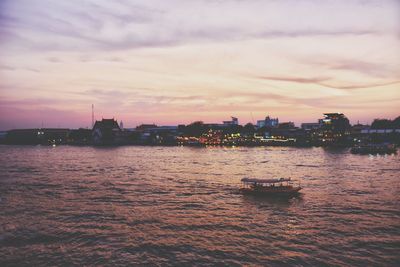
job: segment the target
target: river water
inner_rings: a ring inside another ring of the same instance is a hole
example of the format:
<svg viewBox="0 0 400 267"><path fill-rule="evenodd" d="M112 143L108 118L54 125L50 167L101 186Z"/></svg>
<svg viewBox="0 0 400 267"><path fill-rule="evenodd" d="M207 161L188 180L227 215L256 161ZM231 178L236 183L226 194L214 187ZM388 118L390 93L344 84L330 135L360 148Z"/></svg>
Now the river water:
<svg viewBox="0 0 400 267"><path fill-rule="evenodd" d="M143 266L164 265L227 265L259 265L274 266L289 265L312 266L321 265L344 266L398 266L400 259L400 155L370 156L353 155L346 149L267 147L246 148L134 147L98 148L86 147L0 146L0 266L17 266L63 265L72 266L95 265L139 265ZM300 180L304 188L300 197L287 200L244 196L238 193L241 178L246 176L258 178L289 177Z"/></svg>

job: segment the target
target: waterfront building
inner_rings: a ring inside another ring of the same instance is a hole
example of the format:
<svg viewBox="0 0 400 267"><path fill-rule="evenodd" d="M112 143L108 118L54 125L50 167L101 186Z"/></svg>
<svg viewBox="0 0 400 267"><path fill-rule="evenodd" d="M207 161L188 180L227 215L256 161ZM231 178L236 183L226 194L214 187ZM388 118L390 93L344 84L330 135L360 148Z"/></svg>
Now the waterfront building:
<svg viewBox="0 0 400 267"><path fill-rule="evenodd" d="M322 119L319 119L318 122L312 123L303 123L301 124L301 128L304 132L304 136L303 143L309 145L315 145L320 143L320 136L322 136L321 129L323 127L323 123Z"/></svg>
<svg viewBox="0 0 400 267"><path fill-rule="evenodd" d="M155 145L177 145L177 138L179 135L179 126L158 126L154 124L142 124L136 128L135 132L137 133L137 140L140 144Z"/></svg>
<svg viewBox="0 0 400 267"><path fill-rule="evenodd" d="M223 135L223 131L221 130L214 130L210 129L208 132L203 134L199 139L199 143L203 145L221 145L222 143Z"/></svg>
<svg viewBox="0 0 400 267"><path fill-rule="evenodd" d="M320 120L319 122L315 123L302 123L301 125L301 129L305 130L306 131L310 131L314 130L312 131L319 130L322 126L322 121Z"/></svg>
<svg viewBox="0 0 400 267"><path fill-rule="evenodd" d="M339 131L344 131L342 132L349 130L350 126L349 120L347 118L343 113L324 113L324 117L322 120L324 127L332 130Z"/></svg>
<svg viewBox="0 0 400 267"><path fill-rule="evenodd" d="M119 126L117 121L113 119L103 119L100 121L96 121L94 125L92 130L92 134L93 144L96 145L118 145L123 143L122 131L120 127Z"/></svg>
<svg viewBox="0 0 400 267"><path fill-rule="evenodd" d="M277 118L271 118L268 116L263 120L257 120L257 124L256 124L258 128L266 127L269 128L273 128L278 126L279 124L279 119Z"/></svg>
<svg viewBox="0 0 400 267"><path fill-rule="evenodd" d="M270 138L275 139L292 139L295 141L299 138L303 138L304 134L304 130L301 129L295 126L293 122L282 122L284 123L279 123L278 127L270 129Z"/></svg>
<svg viewBox="0 0 400 267"><path fill-rule="evenodd" d="M237 125L239 124L238 120L239 119L235 117L231 117L231 120L227 121L223 121L223 125L228 126L233 125Z"/></svg>
<svg viewBox="0 0 400 267"><path fill-rule="evenodd" d="M238 118L235 117L231 117L231 120L223 121L221 125L221 123L205 123L202 125L206 128L204 129L212 129L216 130L239 126L239 123Z"/></svg>
<svg viewBox="0 0 400 267"><path fill-rule="evenodd" d="M342 113L325 113L322 122L323 122L320 133L320 140L321 144L326 145L345 145L349 140L348 138L350 134L351 127L348 118Z"/></svg>
<svg viewBox="0 0 400 267"><path fill-rule="evenodd" d="M355 135L361 142L382 143L386 143L386 142L395 144L400 145L400 129L373 129L367 128L361 130L359 135Z"/></svg>
<svg viewBox="0 0 400 267"><path fill-rule="evenodd" d="M70 130L65 128L35 128L33 129L17 129L8 131L4 141L8 144L34 144L51 145L66 144L67 142Z"/></svg>
<svg viewBox="0 0 400 267"><path fill-rule="evenodd" d="M257 120L256 126L258 127L256 128L261 128L265 126L265 120Z"/></svg>

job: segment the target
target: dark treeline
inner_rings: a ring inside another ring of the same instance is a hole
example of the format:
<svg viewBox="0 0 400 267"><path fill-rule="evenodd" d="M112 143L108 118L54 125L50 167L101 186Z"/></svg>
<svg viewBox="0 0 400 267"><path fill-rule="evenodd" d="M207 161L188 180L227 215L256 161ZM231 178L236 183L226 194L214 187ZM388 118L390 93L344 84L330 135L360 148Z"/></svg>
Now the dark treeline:
<svg viewBox="0 0 400 267"><path fill-rule="evenodd" d="M400 129L400 116L393 120L387 119L376 119L372 122L371 127L371 129Z"/></svg>

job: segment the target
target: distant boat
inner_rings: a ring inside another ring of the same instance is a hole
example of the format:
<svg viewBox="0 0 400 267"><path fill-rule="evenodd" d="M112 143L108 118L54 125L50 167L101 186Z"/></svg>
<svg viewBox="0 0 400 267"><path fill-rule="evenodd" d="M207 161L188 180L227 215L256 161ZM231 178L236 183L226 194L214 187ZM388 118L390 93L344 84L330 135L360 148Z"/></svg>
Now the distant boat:
<svg viewBox="0 0 400 267"><path fill-rule="evenodd" d="M395 145L386 143L384 144L369 144L357 145L351 148L351 153L356 154L389 154L396 153L397 149Z"/></svg>
<svg viewBox="0 0 400 267"><path fill-rule="evenodd" d="M291 179L291 178L266 179L265 179L241 178L242 186L239 191L244 194L258 195L269 196L292 196L298 194L302 188L299 182Z"/></svg>

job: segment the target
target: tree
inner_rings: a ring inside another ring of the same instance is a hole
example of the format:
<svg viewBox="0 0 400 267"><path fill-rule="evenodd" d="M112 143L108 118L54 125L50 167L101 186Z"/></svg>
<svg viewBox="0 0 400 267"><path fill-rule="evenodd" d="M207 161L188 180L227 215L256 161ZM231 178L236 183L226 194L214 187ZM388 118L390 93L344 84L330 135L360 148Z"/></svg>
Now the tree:
<svg viewBox="0 0 400 267"><path fill-rule="evenodd" d="M391 129L392 127L392 121L387 119L376 119L372 122L371 127L373 129Z"/></svg>
<svg viewBox="0 0 400 267"><path fill-rule="evenodd" d="M392 125L394 129L400 129L400 116L399 116L392 121Z"/></svg>
<svg viewBox="0 0 400 267"><path fill-rule="evenodd" d="M207 129L202 121L196 121L186 126L184 130L185 135L190 136L199 137L204 133L205 133Z"/></svg>
<svg viewBox="0 0 400 267"><path fill-rule="evenodd" d="M254 134L255 130L255 126L251 123L247 123L243 128L243 132L247 134Z"/></svg>
<svg viewBox="0 0 400 267"><path fill-rule="evenodd" d="M236 125L236 124L234 125L230 125L230 126L223 129L225 135L226 134L236 134L242 132L243 128L244 127L240 125Z"/></svg>

